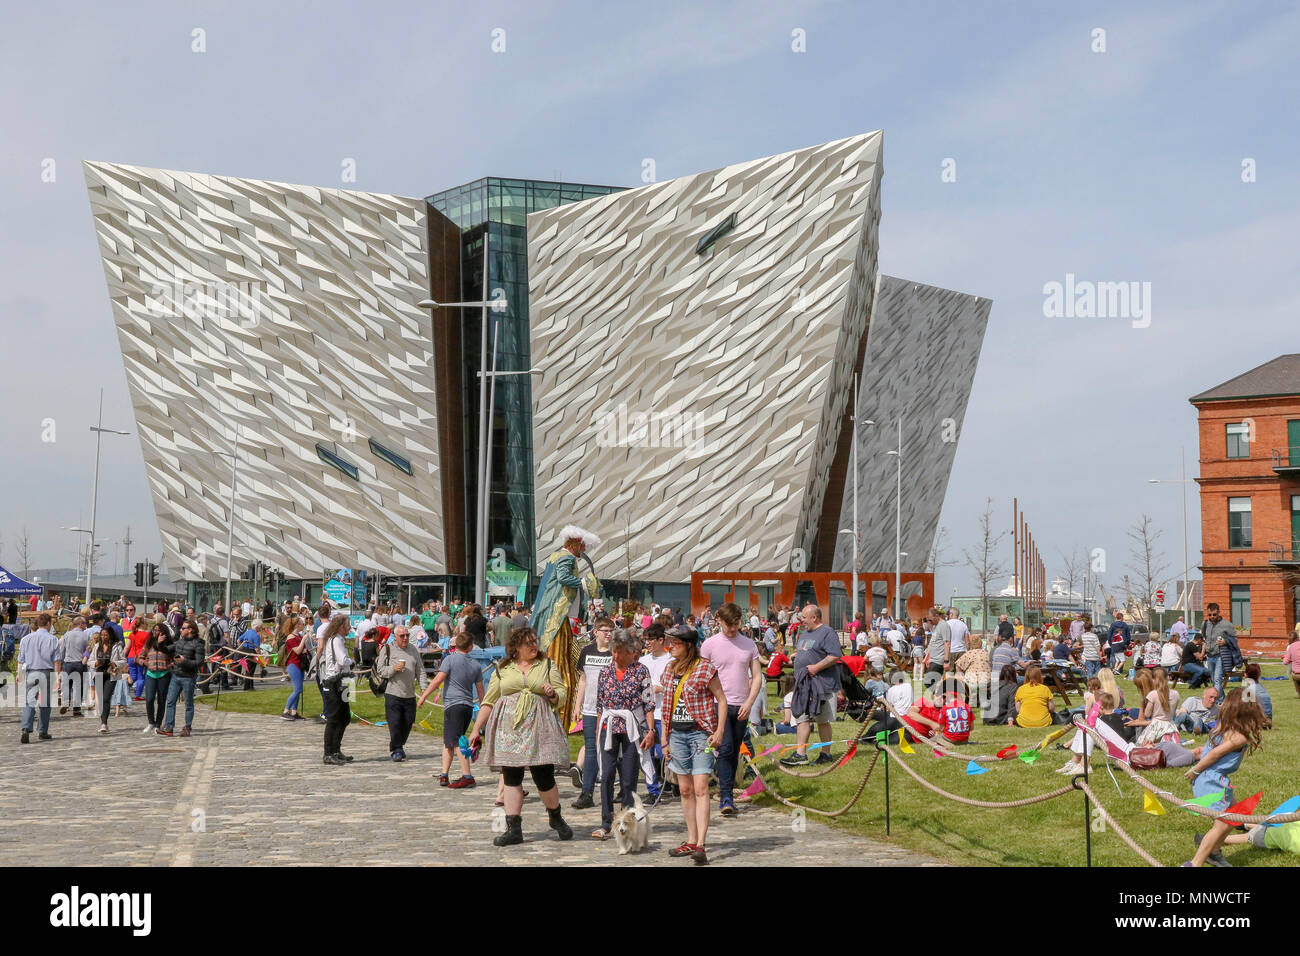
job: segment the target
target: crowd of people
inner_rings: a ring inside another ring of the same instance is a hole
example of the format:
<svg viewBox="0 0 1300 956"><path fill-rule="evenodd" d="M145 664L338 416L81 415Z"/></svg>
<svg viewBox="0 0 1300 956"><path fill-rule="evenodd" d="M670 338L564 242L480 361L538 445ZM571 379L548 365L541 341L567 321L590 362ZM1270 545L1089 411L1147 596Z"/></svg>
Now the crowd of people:
<svg viewBox="0 0 1300 956"><path fill-rule="evenodd" d="M758 754L755 738L765 732L792 733L796 742L781 762L788 767L832 763L833 721L848 713L870 724L865 736L965 744L980 714L984 723L1043 729L1083 716L1110 728L1127 746L1163 749L1170 766L1188 766L1196 794L1227 779L1271 726L1273 707L1256 663L1245 664L1241 687L1225 692L1226 678L1243 662L1234 630L1210 603L1202 631L1191 633L1181 619L1163 639L1139 639L1120 613L1102 635L1083 614L1031 628L1003 615L989 638L977 638L957 612L934 607L917 620L898 621L886 610L853 619L844 638L824 622L820 606L774 608L765 619L730 602L695 617L676 608L622 605L610 615L601 601L592 602L586 621L575 621L576 688L562 680L560 663L542 650L529 609L519 603L430 602L403 611L396 603L372 606L358 623L326 602L313 611L296 598L279 605L216 607L210 615L163 602L146 617L126 598L85 608L61 637L53 636L51 612L40 612L19 650L27 695L22 717L22 743L35 731L47 741L52 701L73 717L93 712L107 734L110 717L143 702L148 733L173 736L179 702L185 700L181 737L192 733L195 689L265 680L289 682L281 719L303 721L303 685L314 680L322 698L323 762L344 767L354 759L342 751L355 676L365 675L383 698L390 759L402 763L419 711L436 691L443 707L440 786L459 791L476 786L474 764L497 773L497 804L505 810L505 831L493 841L503 847L521 843L526 771L560 840L575 835L563 817L556 776L566 770L578 794L571 809L600 808L592 839L610 839L616 815L639 806L639 783L653 804L679 800L687 838L669 854L704 863L714 798L720 815L736 814L744 753ZM1082 707L1059 708L1043 675L1065 669L1086 685ZM1077 773L1091 754L1092 739L1079 731L1061 773ZM1232 835L1214 830L1194 862L1222 860L1217 847ZM1284 661L1300 695L1300 639L1293 637ZM768 682L779 687L780 721L768 716ZM1138 698L1127 702L1116 681L1128 669ZM846 694L846 674L862 684L866 705ZM501 658L486 668L473 652L499 646ZM1202 747L1182 747L1182 733L1211 735ZM577 760L570 760L569 735L582 733ZM1181 699L1170 677L1185 679L1189 692ZM268 660L280 663L284 676L265 674Z"/></svg>

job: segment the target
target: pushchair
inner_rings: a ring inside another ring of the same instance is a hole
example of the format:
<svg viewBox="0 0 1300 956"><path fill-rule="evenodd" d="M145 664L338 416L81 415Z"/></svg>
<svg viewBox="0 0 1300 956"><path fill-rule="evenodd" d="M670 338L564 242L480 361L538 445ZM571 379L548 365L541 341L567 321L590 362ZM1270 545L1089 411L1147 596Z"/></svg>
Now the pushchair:
<svg viewBox="0 0 1300 956"><path fill-rule="evenodd" d="M876 700L874 694L864 686L847 665L840 661L837 665L839 671L841 690L844 696L844 715L850 719L860 722L864 721L874 708Z"/></svg>

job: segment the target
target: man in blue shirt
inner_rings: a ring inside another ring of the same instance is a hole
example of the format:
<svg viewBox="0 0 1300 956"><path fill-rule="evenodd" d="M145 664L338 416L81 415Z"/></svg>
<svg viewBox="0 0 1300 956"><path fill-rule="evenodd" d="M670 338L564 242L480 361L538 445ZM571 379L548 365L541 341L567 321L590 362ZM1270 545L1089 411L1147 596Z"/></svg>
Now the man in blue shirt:
<svg viewBox="0 0 1300 956"><path fill-rule="evenodd" d="M57 666L59 649L58 640L51 632L52 615L42 612L36 617L37 630L27 634L20 641L17 657L24 676L24 696L21 717L21 744L29 743L31 730L37 726L40 740L49 740L53 737L48 733L54 685L52 675Z"/></svg>
<svg viewBox="0 0 1300 956"><path fill-rule="evenodd" d="M1124 620L1123 612L1116 612L1114 621L1109 629L1107 650L1110 656L1110 667L1117 677L1121 675L1123 671L1124 653L1130 645L1131 635L1129 626Z"/></svg>
<svg viewBox="0 0 1300 956"><path fill-rule="evenodd" d="M244 652L239 655L241 659L240 666L244 671L243 689L248 692L254 689L252 677L257 667L257 655L260 650L261 638L258 632L252 627L250 627L241 634L238 644L238 650Z"/></svg>

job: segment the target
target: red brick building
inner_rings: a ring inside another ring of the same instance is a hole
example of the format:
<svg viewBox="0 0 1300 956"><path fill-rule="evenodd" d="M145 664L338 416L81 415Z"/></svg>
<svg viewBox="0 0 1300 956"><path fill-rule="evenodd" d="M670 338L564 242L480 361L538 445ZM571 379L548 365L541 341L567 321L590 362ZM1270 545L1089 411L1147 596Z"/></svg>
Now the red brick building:
<svg viewBox="0 0 1300 956"><path fill-rule="evenodd" d="M1300 616L1300 354L1284 355L1189 399L1198 412L1204 600L1220 604L1223 614L1252 639L1242 646L1257 650L1281 650Z"/></svg>

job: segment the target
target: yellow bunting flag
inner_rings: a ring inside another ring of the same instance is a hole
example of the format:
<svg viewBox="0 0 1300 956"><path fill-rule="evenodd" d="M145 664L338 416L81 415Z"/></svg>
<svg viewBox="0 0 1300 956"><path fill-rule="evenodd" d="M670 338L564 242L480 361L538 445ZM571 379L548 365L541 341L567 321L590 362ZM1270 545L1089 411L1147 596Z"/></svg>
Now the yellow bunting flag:
<svg viewBox="0 0 1300 956"><path fill-rule="evenodd" d="M1165 815L1166 812L1158 798L1148 791L1143 791L1143 807L1144 811L1153 815Z"/></svg>
<svg viewBox="0 0 1300 956"><path fill-rule="evenodd" d="M899 748L903 753L914 754L914 750L907 741L905 736L900 735Z"/></svg>

